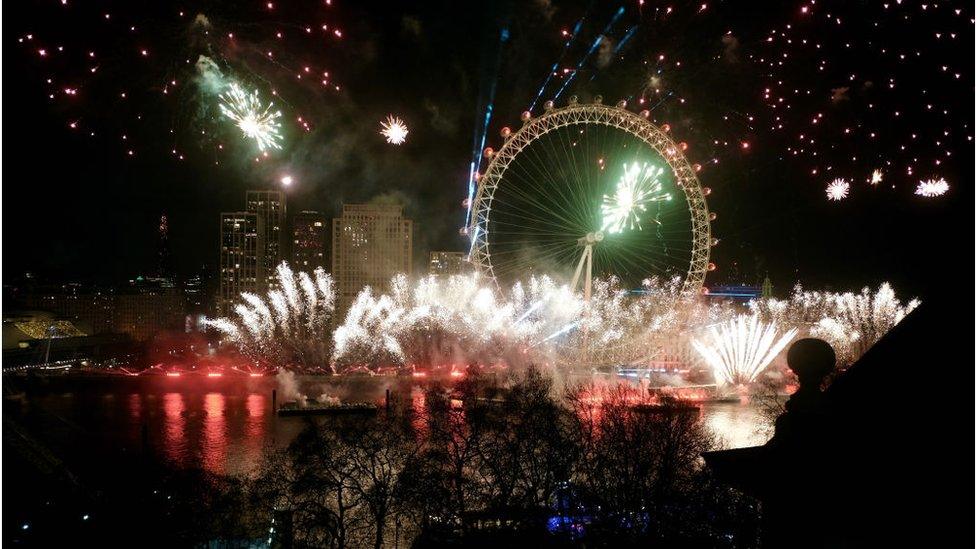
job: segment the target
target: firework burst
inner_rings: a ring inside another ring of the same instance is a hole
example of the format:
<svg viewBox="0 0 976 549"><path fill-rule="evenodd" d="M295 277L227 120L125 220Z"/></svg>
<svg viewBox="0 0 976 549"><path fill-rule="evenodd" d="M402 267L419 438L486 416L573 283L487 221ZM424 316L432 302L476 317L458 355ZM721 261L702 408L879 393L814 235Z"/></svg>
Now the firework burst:
<svg viewBox="0 0 976 549"><path fill-rule="evenodd" d="M671 194L663 192L661 178L664 172L662 168L644 163L639 164L635 162L629 165L624 164L624 173L618 181L613 195L604 195L602 207L603 221L602 230L612 233L620 233L627 229L642 230L640 214L645 211L649 203L659 201L666 201L671 199Z"/></svg>
<svg viewBox="0 0 976 549"><path fill-rule="evenodd" d="M949 190L949 183L943 178L939 178L920 181L917 186L915 192L916 195L928 198L942 196Z"/></svg>
<svg viewBox="0 0 976 549"><path fill-rule="evenodd" d="M894 290L886 281L875 291L864 287L860 293L847 292L843 293L805 291L798 286L788 300L769 298L750 303L751 309L765 321L798 329L830 343L837 355L840 367L848 366L857 360L885 334L921 303L916 298L904 303L896 297Z"/></svg>
<svg viewBox="0 0 976 549"><path fill-rule="evenodd" d="M389 115L387 119L380 124L381 127L380 134L386 138L387 143L395 145L399 145L404 143L409 132L407 127L403 120L398 117L394 117L393 115Z"/></svg>
<svg viewBox="0 0 976 549"><path fill-rule="evenodd" d="M850 184L843 178L838 178L829 183L826 189L826 193L828 200L835 201L840 201L848 196L850 188Z"/></svg>
<svg viewBox="0 0 976 549"><path fill-rule="evenodd" d="M274 109L274 104L270 102L265 106L256 90L250 93L246 92L239 84L233 82L228 85L228 89L220 95L220 103L219 108L224 115L235 122L246 138L254 140L262 152L268 149L281 149L281 127L280 122L281 112Z"/></svg>
<svg viewBox="0 0 976 549"><path fill-rule="evenodd" d="M883 172L879 169L874 169L869 179L869 183L874 186L882 182L883 178Z"/></svg>
<svg viewBox="0 0 976 549"><path fill-rule="evenodd" d="M712 368L716 381L728 385L748 385L764 370L797 334L797 329L790 329L781 334L775 323L765 323L760 320L759 315L741 315L732 320L710 329L704 341L692 340L692 345Z"/></svg>
<svg viewBox="0 0 976 549"><path fill-rule="evenodd" d="M296 275L285 262L276 268L280 289L271 290L263 297L249 293L241 294L241 302L234 307L234 316L205 321L222 334L225 341L235 345L245 355L259 362L267 362L277 366L299 366L306 370L320 370L328 367L330 321L335 309L335 293L333 279L320 268L310 274L303 272Z"/></svg>

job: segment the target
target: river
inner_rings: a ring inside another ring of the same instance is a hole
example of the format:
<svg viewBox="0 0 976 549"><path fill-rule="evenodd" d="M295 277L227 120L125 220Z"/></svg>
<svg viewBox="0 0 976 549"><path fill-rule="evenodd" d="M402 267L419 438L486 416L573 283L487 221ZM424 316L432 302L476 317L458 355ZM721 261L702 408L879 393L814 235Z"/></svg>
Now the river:
<svg viewBox="0 0 976 549"><path fill-rule="evenodd" d="M216 378L194 377L180 378L151 377L147 378L57 379L31 383L29 388L4 401L4 414L18 422L30 434L67 462L97 469L109 465L108 460L148 454L168 465L179 467L198 467L217 474L241 474L250 471L260 460L264 449L270 446L284 447L302 430L305 420L299 417L281 418L273 414L272 391L278 385L274 378ZM702 409L702 420L726 447L734 448L764 443L761 415L754 406L736 403L706 403ZM300 378L301 390L310 394L328 393L350 401L382 402L386 387L409 395L412 382L365 379L336 383L333 378Z"/></svg>

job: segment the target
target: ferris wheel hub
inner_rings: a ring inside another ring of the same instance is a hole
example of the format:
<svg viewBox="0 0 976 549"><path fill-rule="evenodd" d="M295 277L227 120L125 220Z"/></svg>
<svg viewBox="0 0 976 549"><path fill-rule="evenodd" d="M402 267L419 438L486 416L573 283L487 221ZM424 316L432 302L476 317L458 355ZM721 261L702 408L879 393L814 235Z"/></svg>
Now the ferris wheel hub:
<svg viewBox="0 0 976 549"><path fill-rule="evenodd" d="M582 246L591 246L603 240L605 235L603 231L590 232L586 235L578 240L578 244Z"/></svg>

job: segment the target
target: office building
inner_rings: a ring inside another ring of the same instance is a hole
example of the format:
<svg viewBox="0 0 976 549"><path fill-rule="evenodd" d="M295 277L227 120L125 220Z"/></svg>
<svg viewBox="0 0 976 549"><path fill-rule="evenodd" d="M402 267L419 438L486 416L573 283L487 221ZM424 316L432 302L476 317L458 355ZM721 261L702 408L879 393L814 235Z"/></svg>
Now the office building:
<svg viewBox="0 0 976 549"><path fill-rule="evenodd" d="M465 271L466 264L464 252L442 251L433 251L429 253L428 274L438 276L449 276L461 274Z"/></svg>
<svg viewBox="0 0 976 549"><path fill-rule="evenodd" d="M341 217L333 219L332 242L332 272L337 288L337 314L341 317L362 288L368 286L377 291L385 291L392 276L398 273L412 274L412 220L403 218L401 205L344 204Z"/></svg>
<svg viewBox="0 0 976 549"><path fill-rule="evenodd" d="M229 314L242 292L262 293L267 288L266 261L265 254L266 248L264 238L266 233L263 218L254 212L230 212L220 214L220 244L219 283L217 303L218 314L223 315Z"/></svg>
<svg viewBox="0 0 976 549"><path fill-rule="evenodd" d="M325 252L326 246L327 220L323 213L315 211L303 211L294 215L292 222L293 231L292 252L292 267L297 271L311 272L320 267L326 268Z"/></svg>
<svg viewBox="0 0 976 549"><path fill-rule="evenodd" d="M276 266L286 257L284 251L286 242L285 241L286 202L284 193L280 191L266 190L254 190L246 192L246 211L256 214L261 221L262 227L263 265L264 281L267 286L275 287Z"/></svg>

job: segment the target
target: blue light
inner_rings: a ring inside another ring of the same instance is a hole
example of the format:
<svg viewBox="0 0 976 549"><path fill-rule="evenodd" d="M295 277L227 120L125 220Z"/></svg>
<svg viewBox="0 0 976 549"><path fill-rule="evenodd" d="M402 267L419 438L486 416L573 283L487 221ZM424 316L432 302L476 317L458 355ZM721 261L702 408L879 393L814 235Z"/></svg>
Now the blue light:
<svg viewBox="0 0 976 549"><path fill-rule="evenodd" d="M586 17L584 15L576 24L571 35L564 45L563 50L558 59L553 65L547 75L535 98L527 109L531 112L535 107L558 68L559 64L565 56L566 53L578 34Z"/></svg>
<svg viewBox="0 0 976 549"><path fill-rule="evenodd" d="M597 38L592 45L585 56L581 59L576 68L554 97L554 99L558 99L563 92L573 80L580 69L602 42L603 38L610 30L623 14L625 10L623 6L621 6L602 32Z"/></svg>

